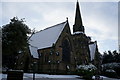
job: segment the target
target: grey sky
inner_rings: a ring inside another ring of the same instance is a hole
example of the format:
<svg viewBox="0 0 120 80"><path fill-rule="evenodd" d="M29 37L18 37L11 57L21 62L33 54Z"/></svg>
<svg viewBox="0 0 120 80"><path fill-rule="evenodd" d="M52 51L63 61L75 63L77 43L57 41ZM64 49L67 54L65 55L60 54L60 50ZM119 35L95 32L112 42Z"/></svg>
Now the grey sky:
<svg viewBox="0 0 120 80"><path fill-rule="evenodd" d="M15 16L17 16L20 18L24 18L26 19L26 23L29 27L33 29L34 28L39 31L40 30L51 26L62 22L66 20L66 18L67 16L70 24L71 31L74 23L75 9L76 2L3 2L2 5L2 16L1 16L0 17L2 20L2 22L0 22L0 25L3 25L9 23L10 19ZM83 20L83 24L85 27L86 32L87 36L91 36L92 38L92 40L97 40L98 42L99 51L102 52L109 50L113 50L118 49L118 11L118 3L116 2L81 2L80 5L82 18ZM1 2L0 4L1 6ZM1 13L0 14L1 15Z"/></svg>

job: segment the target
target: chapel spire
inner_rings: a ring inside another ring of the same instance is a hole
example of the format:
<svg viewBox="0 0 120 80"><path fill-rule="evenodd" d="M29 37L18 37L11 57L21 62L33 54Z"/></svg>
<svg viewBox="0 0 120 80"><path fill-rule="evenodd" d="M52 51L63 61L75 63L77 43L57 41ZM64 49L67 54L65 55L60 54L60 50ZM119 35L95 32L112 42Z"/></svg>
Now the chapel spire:
<svg viewBox="0 0 120 80"><path fill-rule="evenodd" d="M84 27L82 23L82 20L80 11L79 4L78 0L77 0L76 7L75 22L73 26L73 33L75 32L79 32L77 31L82 32L84 33Z"/></svg>

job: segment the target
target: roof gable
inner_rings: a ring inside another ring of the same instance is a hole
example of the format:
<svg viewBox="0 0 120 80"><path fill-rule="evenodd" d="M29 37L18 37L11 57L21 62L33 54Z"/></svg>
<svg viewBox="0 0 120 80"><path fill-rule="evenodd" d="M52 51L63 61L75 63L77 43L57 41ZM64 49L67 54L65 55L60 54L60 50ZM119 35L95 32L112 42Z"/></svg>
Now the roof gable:
<svg viewBox="0 0 120 80"><path fill-rule="evenodd" d="M59 37L65 26L67 22L64 22L53 26L40 31L32 35L29 41L30 45L38 48L39 49L50 47L52 47L53 43L55 44Z"/></svg>

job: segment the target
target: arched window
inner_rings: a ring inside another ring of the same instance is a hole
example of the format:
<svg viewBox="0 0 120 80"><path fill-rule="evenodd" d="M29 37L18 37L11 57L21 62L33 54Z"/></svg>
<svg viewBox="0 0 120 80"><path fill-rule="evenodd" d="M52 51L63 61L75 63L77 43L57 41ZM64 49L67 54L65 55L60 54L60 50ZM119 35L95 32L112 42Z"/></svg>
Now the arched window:
<svg viewBox="0 0 120 80"><path fill-rule="evenodd" d="M67 39L64 39L62 43L62 61L66 62L70 62L70 54L71 50L70 43Z"/></svg>

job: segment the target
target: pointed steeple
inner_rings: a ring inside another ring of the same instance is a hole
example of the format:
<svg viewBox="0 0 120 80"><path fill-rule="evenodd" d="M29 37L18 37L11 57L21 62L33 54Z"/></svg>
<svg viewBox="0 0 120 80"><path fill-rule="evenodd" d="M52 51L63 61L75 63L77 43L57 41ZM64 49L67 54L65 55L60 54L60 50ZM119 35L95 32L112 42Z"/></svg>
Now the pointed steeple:
<svg viewBox="0 0 120 80"><path fill-rule="evenodd" d="M76 8L75 21L75 22L73 26L73 33L76 32L81 31L79 32L84 32L84 27L82 23L81 12L80 14L79 2L77 0Z"/></svg>

